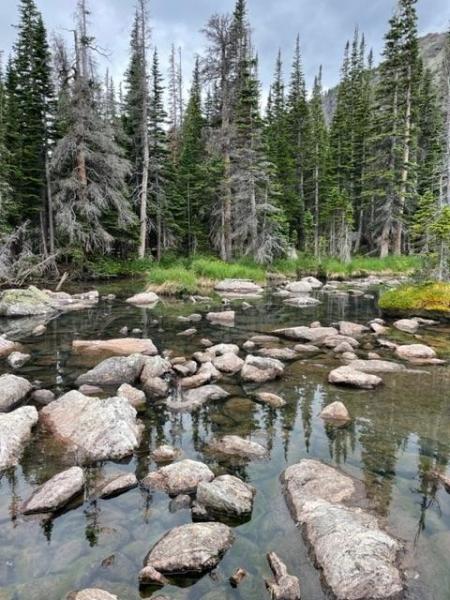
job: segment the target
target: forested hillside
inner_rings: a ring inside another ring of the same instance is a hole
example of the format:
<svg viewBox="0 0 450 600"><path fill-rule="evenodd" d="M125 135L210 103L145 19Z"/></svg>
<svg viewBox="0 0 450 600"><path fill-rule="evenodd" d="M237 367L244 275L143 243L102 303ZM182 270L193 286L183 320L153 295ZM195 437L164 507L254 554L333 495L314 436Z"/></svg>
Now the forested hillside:
<svg viewBox="0 0 450 600"><path fill-rule="evenodd" d="M98 50L89 29L90 18L95 18L95 4L79 0L72 42L48 33L35 0L20 0L16 42L0 73L0 279L10 280L63 265L79 269L100 256L159 260L170 254L185 256L212 252L227 262L244 256L264 264L297 251L349 261L352 254L391 255L429 253L438 278L448 276L450 224L450 42L446 35L439 69L418 46L416 0L401 0L387 27L382 65L375 65L363 33L356 30L345 46L333 117L328 124L323 104L322 71L319 67L312 91L305 88L300 37L292 41L293 55L285 58L274 50L274 75L267 102L263 103L258 71L258 49L254 47L245 0L237 0L232 15L213 15L203 27L205 50L196 60L188 98L183 95L182 53L173 45L170 73L162 73L158 51L152 44L148 0L138 1L130 36L129 65L122 81L113 81L109 73L99 73L95 63Z"/></svg>

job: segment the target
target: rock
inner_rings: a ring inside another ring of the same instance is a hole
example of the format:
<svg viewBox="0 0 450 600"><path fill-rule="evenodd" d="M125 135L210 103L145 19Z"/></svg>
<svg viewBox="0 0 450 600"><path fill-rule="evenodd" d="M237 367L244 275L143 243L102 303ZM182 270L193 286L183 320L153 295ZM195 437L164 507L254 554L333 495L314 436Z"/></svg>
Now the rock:
<svg viewBox="0 0 450 600"><path fill-rule="evenodd" d="M26 317L39 315L48 316L52 316L61 313L84 309L97 304L99 299L98 292L91 292L80 294L71 295L61 292L56 293L48 290L40 290L33 286L26 289L9 289L1 293L0 298L0 316L11 317Z"/></svg>
<svg viewBox="0 0 450 600"><path fill-rule="evenodd" d="M104 354L109 354L115 356L128 356L134 354L141 354L153 356L159 353L151 339L123 338L118 339L102 340L90 340L86 341L78 340L73 340L72 345L73 351L77 354L96 356Z"/></svg>
<svg viewBox="0 0 450 600"><path fill-rule="evenodd" d="M179 526L169 531L155 544L146 557L143 567L150 566L156 569L159 573L170 575L200 574L209 571L217 566L225 552L230 548L234 540L233 532L229 527L221 523L197 523Z"/></svg>
<svg viewBox="0 0 450 600"><path fill-rule="evenodd" d="M339 401L335 401L324 408L321 412L320 417L325 420L341 422L346 423L352 419L346 407L343 403Z"/></svg>
<svg viewBox="0 0 450 600"><path fill-rule="evenodd" d="M30 498L21 506L21 513L26 514L53 512L64 506L84 489L85 481L84 471L79 467L76 466L57 474L45 483L36 489Z"/></svg>
<svg viewBox="0 0 450 600"><path fill-rule="evenodd" d="M275 409L280 408L286 405L286 401L278 395L272 393L264 392L260 392L255 395L255 399L259 402L270 406Z"/></svg>
<svg viewBox="0 0 450 600"><path fill-rule="evenodd" d="M220 356L231 353L239 354L239 346L235 344L220 343L210 347L207 351L207 354L213 357Z"/></svg>
<svg viewBox="0 0 450 600"><path fill-rule="evenodd" d="M213 452L225 455L235 456L252 459L253 458L264 458L267 454L267 450L259 443L248 440L236 435L227 435L219 439L212 440L209 444L209 447Z"/></svg>
<svg viewBox="0 0 450 600"><path fill-rule="evenodd" d="M319 289L323 287L323 285L321 281L316 278L312 276L308 276L301 279L301 281L310 285L312 289Z"/></svg>
<svg viewBox="0 0 450 600"><path fill-rule="evenodd" d="M308 294L312 292L313 288L308 281L301 280L301 281L292 282L287 285L286 288L287 291L293 294Z"/></svg>
<svg viewBox="0 0 450 600"><path fill-rule="evenodd" d="M374 322L373 321L370 325L371 330L373 331L375 335L383 335L387 333L388 329L387 327L381 324Z"/></svg>
<svg viewBox="0 0 450 600"><path fill-rule="evenodd" d="M117 397L103 400L96 398L87 397L77 391L71 391L42 409L40 416L43 425L63 444L81 460L94 461L100 460L119 459L130 455L139 445L142 435L142 427L136 418L136 412L126 399Z"/></svg>
<svg viewBox="0 0 450 600"><path fill-rule="evenodd" d="M153 357L145 358L142 370L140 374L140 378L141 382L145 384L148 380L157 377L161 377L171 372L172 368L171 362L167 359L160 356L155 356Z"/></svg>
<svg viewBox="0 0 450 600"><path fill-rule="evenodd" d="M128 326L123 326L119 331L120 334L124 336L127 336L129 334L129 330Z"/></svg>
<svg viewBox="0 0 450 600"><path fill-rule="evenodd" d="M400 331L412 334L416 333L419 328L419 322L415 319L401 319L394 322L393 326Z"/></svg>
<svg viewBox="0 0 450 600"><path fill-rule="evenodd" d="M80 386L78 391L84 395L87 396L96 396L100 395L104 393L104 390L100 387L98 386L85 384Z"/></svg>
<svg viewBox="0 0 450 600"><path fill-rule="evenodd" d="M271 358L283 361L290 361L294 360L298 358L298 356L294 349L288 348L261 348L256 352L261 356Z"/></svg>
<svg viewBox="0 0 450 600"><path fill-rule="evenodd" d="M392 350L396 350L398 346L397 344L389 340L383 339L378 339L377 342L380 347L388 348L388 349Z"/></svg>
<svg viewBox="0 0 450 600"><path fill-rule="evenodd" d="M247 302L243 302L241 305L242 310L246 311L253 307L252 306L251 304Z"/></svg>
<svg viewBox="0 0 450 600"><path fill-rule="evenodd" d="M353 361L358 359L358 356L353 352L344 352L341 356L342 359L346 361Z"/></svg>
<svg viewBox="0 0 450 600"><path fill-rule="evenodd" d="M359 346L359 342L354 338L348 336L344 336L339 334L338 335L330 336L326 337L321 343L325 346L331 349L335 348L344 343L349 344L352 348L356 348Z"/></svg>
<svg viewBox="0 0 450 600"><path fill-rule="evenodd" d="M145 357L139 354L123 357L113 357L106 359L90 370L86 373L79 376L76 380L77 385L81 385L85 384L102 386L104 385L109 386L120 385L124 383L132 384L138 379L145 363Z"/></svg>
<svg viewBox="0 0 450 600"><path fill-rule="evenodd" d="M173 496L181 494L190 494L195 493L200 482L204 481L208 482L214 480L214 474L205 463L186 459L160 468L156 471L149 473L141 482L143 486L151 490L159 490Z"/></svg>
<svg viewBox="0 0 450 600"><path fill-rule="evenodd" d="M281 377L284 371L284 365L280 361L275 359L248 355L245 360L244 366L242 367L241 374L242 380L246 382L263 383Z"/></svg>
<svg viewBox="0 0 450 600"><path fill-rule="evenodd" d="M210 339L206 338L202 338L200 341L200 345L205 348L210 348L212 345L213 347L213 343Z"/></svg>
<svg viewBox="0 0 450 600"><path fill-rule="evenodd" d="M172 361L173 369L180 375L184 377L194 375L196 372L198 367L196 362L192 360L190 361L185 361L182 363L176 364Z"/></svg>
<svg viewBox="0 0 450 600"><path fill-rule="evenodd" d="M251 514L253 507L253 502L256 491L254 487L231 475L222 475L209 482L200 482L197 488L196 501L211 517L224 516L240 519Z"/></svg>
<svg viewBox="0 0 450 600"><path fill-rule="evenodd" d="M96 490L95 492L97 496L102 499L106 499L118 496L138 486L138 481L134 473L119 473L109 477L105 480L101 482L96 486Z"/></svg>
<svg viewBox="0 0 450 600"><path fill-rule="evenodd" d="M36 336L37 337L41 336L46 333L47 329L47 327L43 324L38 324L32 331L32 335Z"/></svg>
<svg viewBox="0 0 450 600"><path fill-rule="evenodd" d="M200 368L196 374L192 376L181 379L180 384L181 389L185 390L188 389L194 389L202 386L220 378L221 374L215 367L211 362L205 362Z"/></svg>
<svg viewBox="0 0 450 600"><path fill-rule="evenodd" d="M345 321L339 321L339 330L341 335L351 337L357 337L367 332L369 330L366 326L351 322Z"/></svg>
<svg viewBox="0 0 450 600"><path fill-rule="evenodd" d="M260 286L249 280L235 279L227 279L217 283L214 290L222 296L230 298L249 297L257 297L262 294L263 290Z"/></svg>
<svg viewBox="0 0 450 600"><path fill-rule="evenodd" d="M410 345L404 345L396 347L395 354L401 359L410 361L417 359L432 359L436 357L436 353L431 347L421 344L414 344Z"/></svg>
<svg viewBox="0 0 450 600"><path fill-rule="evenodd" d="M398 372L405 371L405 366L401 364L389 361L376 359L370 360L360 360L354 360L348 365L353 369L355 369L364 373L374 373L372 374L383 373Z"/></svg>
<svg viewBox="0 0 450 600"><path fill-rule="evenodd" d="M235 316L235 311L224 311L222 312L210 312L206 314L206 319L213 324L217 324L232 325L234 324Z"/></svg>
<svg viewBox="0 0 450 600"><path fill-rule="evenodd" d="M237 372L241 370L242 366L244 365L244 361L235 354L233 353L227 353L213 359L213 363L214 367L223 372L232 374Z"/></svg>
<svg viewBox="0 0 450 600"><path fill-rule="evenodd" d="M169 383L164 379L160 377L149 377L142 383L145 393L149 398L154 399L166 398L169 393Z"/></svg>
<svg viewBox="0 0 450 600"><path fill-rule="evenodd" d="M173 513L182 510L186 510L191 508L192 503L192 499L189 495L185 494L180 494L172 499L169 504L169 511Z"/></svg>
<svg viewBox="0 0 450 600"><path fill-rule="evenodd" d="M161 445L154 450L151 455L153 459L156 463L167 463L172 462L178 459L182 455L182 451L173 447L169 445Z"/></svg>
<svg viewBox="0 0 450 600"><path fill-rule="evenodd" d="M140 585L164 586L170 582L160 573L150 566L145 566L147 567L142 568L138 577Z"/></svg>
<svg viewBox="0 0 450 600"><path fill-rule="evenodd" d="M247 575L247 572L242 568L237 568L230 577L229 580L231 586L235 588L240 584Z"/></svg>
<svg viewBox="0 0 450 600"><path fill-rule="evenodd" d="M275 553L273 552L266 555L270 567L274 575L275 581L267 580L265 582L272 600L301 600L300 586L298 578L288 574L287 567Z"/></svg>
<svg viewBox="0 0 450 600"><path fill-rule="evenodd" d="M364 389L372 389L383 383L382 379L375 375L367 374L352 368L351 366L344 366L333 370L329 374L328 379L329 383Z"/></svg>
<svg viewBox="0 0 450 600"><path fill-rule="evenodd" d="M126 302L131 304L147 306L153 305L159 302L160 299L158 295L152 292L142 292L144 293L139 293L127 299Z"/></svg>
<svg viewBox="0 0 450 600"><path fill-rule="evenodd" d="M130 404L134 408L138 411L146 407L146 396L144 392L126 383L120 386L117 392L118 397L125 398Z"/></svg>
<svg viewBox="0 0 450 600"><path fill-rule="evenodd" d="M65 600L120 600L117 596L109 593L105 591L98 588L89 588L76 592L72 592L66 596Z"/></svg>
<svg viewBox="0 0 450 600"><path fill-rule="evenodd" d="M353 346L346 341L344 341L335 346L333 350L336 354L353 353Z"/></svg>
<svg viewBox="0 0 450 600"><path fill-rule="evenodd" d="M294 349L297 354L306 354L304 355L318 353L320 352L320 348L314 345L310 344L298 344L294 346Z"/></svg>
<svg viewBox="0 0 450 600"><path fill-rule="evenodd" d="M55 395L52 391L45 389L40 389L32 392L31 396L31 400L41 406L44 406L55 400Z"/></svg>
<svg viewBox="0 0 450 600"><path fill-rule="evenodd" d="M31 355L15 351L8 355L7 361L10 367L14 369L18 369L25 365L31 358Z"/></svg>
<svg viewBox="0 0 450 600"><path fill-rule="evenodd" d="M271 345L279 343L279 338L275 336L271 335L259 334L251 337L250 340L252 342L257 346L260 346Z"/></svg>
<svg viewBox="0 0 450 600"><path fill-rule="evenodd" d="M317 328L322 326L320 321L315 321L310 324L310 328Z"/></svg>
<svg viewBox="0 0 450 600"><path fill-rule="evenodd" d="M253 351L256 347L256 345L253 341L249 340L248 340L242 345L243 349L249 352Z"/></svg>
<svg viewBox="0 0 450 600"><path fill-rule="evenodd" d="M367 355L369 360L381 360L381 356L378 353L374 352L368 352L368 354Z"/></svg>
<svg viewBox="0 0 450 600"><path fill-rule="evenodd" d="M193 336L197 334L197 329L193 328L191 328L184 331L178 333L177 336L185 337L189 337Z"/></svg>
<svg viewBox="0 0 450 600"><path fill-rule="evenodd" d="M19 345L15 342L10 341L5 338L0 336L0 358L8 357L11 353L18 351Z"/></svg>
<svg viewBox="0 0 450 600"><path fill-rule="evenodd" d="M184 391L178 396L167 399L167 407L173 411L182 412L191 412L199 408L206 403L213 400L221 400L227 398L230 394L219 386L215 385L204 385L197 388Z"/></svg>
<svg viewBox="0 0 450 600"><path fill-rule="evenodd" d="M358 600L376 598L380 600L403 597L404 585L403 578L397 566L398 557L402 549L399 542L380 529L377 519L363 510L357 505L365 496L362 484L337 470L314 460L302 460L301 462L286 469L282 477L288 505L295 522L302 527L306 538L312 549L318 566L322 569L325 580L336 599L343 600L351 599Z"/></svg>
<svg viewBox="0 0 450 600"><path fill-rule="evenodd" d="M10 374L7 374L0 376L0 412L6 412L10 410L25 399L32 389L32 385L25 378Z"/></svg>
<svg viewBox="0 0 450 600"><path fill-rule="evenodd" d="M31 436L31 431L38 421L38 413L35 407L29 406L25 406L17 409L7 414L0 414L0 471L16 465L23 451L24 446Z"/></svg>
<svg viewBox="0 0 450 600"><path fill-rule="evenodd" d="M314 344L319 342L328 337L338 335L338 331L333 327L318 327L312 328L305 326L296 327L276 330L277 331L273 332L289 339L311 342Z"/></svg>
<svg viewBox="0 0 450 600"><path fill-rule="evenodd" d="M291 306L301 308L299 307L314 306L321 304L320 300L306 295L302 295L292 298L288 298L283 301L283 303Z"/></svg>

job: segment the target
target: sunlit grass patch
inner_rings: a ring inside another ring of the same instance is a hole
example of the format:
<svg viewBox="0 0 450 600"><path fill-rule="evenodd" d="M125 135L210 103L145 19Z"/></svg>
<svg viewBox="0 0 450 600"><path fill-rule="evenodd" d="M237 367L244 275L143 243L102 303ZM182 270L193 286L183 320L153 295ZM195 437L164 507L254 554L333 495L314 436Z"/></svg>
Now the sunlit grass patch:
<svg viewBox="0 0 450 600"><path fill-rule="evenodd" d="M399 312L411 313L416 312L419 314L423 312L435 312L450 315L450 283L431 282L418 285L405 285L386 292L380 297L379 304L380 308L385 311L394 313Z"/></svg>

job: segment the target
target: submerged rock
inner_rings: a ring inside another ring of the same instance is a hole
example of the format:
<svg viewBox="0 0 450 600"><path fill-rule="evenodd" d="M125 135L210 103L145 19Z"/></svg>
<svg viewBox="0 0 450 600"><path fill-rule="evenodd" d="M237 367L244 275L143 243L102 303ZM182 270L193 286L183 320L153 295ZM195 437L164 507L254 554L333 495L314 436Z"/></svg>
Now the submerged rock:
<svg viewBox="0 0 450 600"><path fill-rule="evenodd" d="M333 370L329 374L328 379L329 383L364 389L372 389L383 383L382 379L378 376L365 373L352 368L351 366L344 366Z"/></svg>
<svg viewBox="0 0 450 600"><path fill-rule="evenodd" d="M40 416L41 421L51 432L55 437L80 459L90 461L114 459L119 459L130 455L139 445L142 435L142 427L136 418L136 412L126 399L117 397L105 399L87 397L77 391L71 391L42 409Z"/></svg>
<svg viewBox="0 0 450 600"><path fill-rule="evenodd" d="M109 593L101 589L97 588L88 588L83 590L69 593L64 600L120 600L117 596Z"/></svg>
<svg viewBox="0 0 450 600"><path fill-rule="evenodd" d="M115 497L137 487L138 485L138 481L134 473L120 473L110 476L101 482L96 487L96 494L99 498L106 499Z"/></svg>
<svg viewBox="0 0 450 600"><path fill-rule="evenodd" d="M151 292L142 292L130 297L126 301L127 303L146 306L147 305L152 305L156 304L160 300L159 296L155 293Z"/></svg>
<svg viewBox="0 0 450 600"><path fill-rule="evenodd" d="M178 459L182 455L182 451L173 447L169 445L161 445L154 450L151 455L153 459L156 463L167 463L172 462Z"/></svg>
<svg viewBox="0 0 450 600"><path fill-rule="evenodd" d="M7 374L0 376L0 412L6 412L10 410L25 399L32 389L32 385L25 378L10 374Z"/></svg>
<svg viewBox="0 0 450 600"><path fill-rule="evenodd" d="M35 407L30 406L26 406L17 409L7 414L0 414L0 471L17 464L27 442L31 436L31 431L38 421L38 413Z"/></svg>
<svg viewBox="0 0 450 600"><path fill-rule="evenodd" d="M8 356L7 361L10 367L14 369L18 369L25 365L31 358L31 354L26 354L18 351L14 351Z"/></svg>
<svg viewBox="0 0 450 600"><path fill-rule="evenodd" d="M187 459L162 467L156 471L149 473L142 481L142 485L151 490L158 490L163 491L170 495L176 496L180 494L190 494L196 492L198 484L203 481L208 482L214 480L214 474L207 465L201 462Z"/></svg>
<svg viewBox="0 0 450 600"><path fill-rule="evenodd" d="M209 448L212 452L220 454L252 459L253 458L264 458L267 454L267 450L261 444L241 437L236 435L226 435L219 439L212 440L209 444Z"/></svg>
<svg viewBox="0 0 450 600"><path fill-rule="evenodd" d="M272 393L266 392L260 392L255 395L255 399L259 402L267 405L273 408L280 408L286 406L286 401L278 395Z"/></svg>
<svg viewBox="0 0 450 600"><path fill-rule="evenodd" d="M230 548L234 541L233 531L227 526L221 523L194 523L174 528L164 535L153 547L148 554L144 562L144 568L149 565L162 574L173 575L200 574L208 571L216 567L226 551Z"/></svg>
<svg viewBox="0 0 450 600"><path fill-rule="evenodd" d="M270 567L274 575L275 580L265 580L266 586L271 596L271 600L301 600L300 586L298 578L288 574L287 567L275 553L271 552L267 556Z"/></svg>
<svg viewBox="0 0 450 600"><path fill-rule="evenodd" d="M283 303L294 307L299 307L315 306L321 304L321 301L316 298L310 296L304 295L299 295L299 296L288 298L283 301Z"/></svg>
<svg viewBox="0 0 450 600"><path fill-rule="evenodd" d="M127 357L111 357L101 362L92 369L78 377L76 381L77 386L85 384L100 386L104 385L109 386L120 385L124 383L132 384L138 379L145 363L145 357L139 354L135 354Z"/></svg>
<svg viewBox="0 0 450 600"><path fill-rule="evenodd" d="M209 515L213 517L222 515L233 518L242 518L251 514L253 507L253 502L256 491L254 487L231 475L222 475L209 482L200 482L197 488L196 502Z"/></svg>
<svg viewBox="0 0 450 600"><path fill-rule="evenodd" d="M152 356L158 354L158 351L151 339L125 338L102 340L90 340L84 341L75 339L72 343L72 348L76 354L93 355L109 354L117 356L128 356L134 354L142 354Z"/></svg>
<svg viewBox="0 0 450 600"><path fill-rule="evenodd" d="M395 351L396 354L399 358L410 361L411 360L413 361L417 359L432 359L436 358L436 352L430 347L423 344L413 344L411 345L406 345L398 346Z"/></svg>
<svg viewBox="0 0 450 600"><path fill-rule="evenodd" d="M235 311L224 311L222 312L211 312L207 313L206 318L209 322L218 324L233 325L235 320Z"/></svg>
<svg viewBox="0 0 450 600"><path fill-rule="evenodd" d="M215 385L205 385L200 387L183 391L178 395L171 397L167 400L167 405L169 409L182 412L185 411L193 411L199 408L204 404L212 400L221 400L229 397L229 393L219 386Z"/></svg>
<svg viewBox="0 0 450 600"><path fill-rule="evenodd" d="M339 401L335 401L327 406L321 411L320 416L323 419L329 421L340 422L344 424L348 423L352 419L346 407L343 403Z"/></svg>
<svg viewBox="0 0 450 600"><path fill-rule="evenodd" d="M357 506L365 501L364 487L361 483L335 469L315 460L303 460L285 470L282 479L287 501L294 521L303 527L306 538L314 553L317 564L322 569L325 580L335 597L340 600L366 600L370 598L387 599L400 597L404 589L402 576L397 566L398 558L402 548L400 543L382 530L376 518Z"/></svg>
<svg viewBox="0 0 450 600"><path fill-rule="evenodd" d="M262 383L276 379L282 376L284 369L284 365L277 359L248 355L245 360L244 366L242 367L241 374L242 380L246 382Z"/></svg>
<svg viewBox="0 0 450 600"><path fill-rule="evenodd" d="M37 489L27 501L22 505L21 510L24 514L28 514L49 512L53 512L63 507L83 490L85 483L85 476L83 470L76 466L55 475Z"/></svg>

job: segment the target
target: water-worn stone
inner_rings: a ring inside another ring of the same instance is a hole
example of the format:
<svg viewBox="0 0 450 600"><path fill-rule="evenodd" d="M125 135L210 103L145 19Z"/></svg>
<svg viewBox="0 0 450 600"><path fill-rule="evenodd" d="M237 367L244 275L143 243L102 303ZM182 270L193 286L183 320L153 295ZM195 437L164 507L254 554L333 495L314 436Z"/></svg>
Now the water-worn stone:
<svg viewBox="0 0 450 600"><path fill-rule="evenodd" d="M294 346L294 348L295 352L299 355L305 355L318 353L320 352L320 348L319 347L312 344L298 344Z"/></svg>
<svg viewBox="0 0 450 600"><path fill-rule="evenodd" d="M139 354L123 357L112 357L104 360L92 369L78 377L76 381L77 385L81 385L86 384L90 385L109 386L120 385L124 383L132 384L139 378L145 362L145 357Z"/></svg>
<svg viewBox="0 0 450 600"><path fill-rule="evenodd" d="M178 374L184 377L194 375L196 372L198 367L196 362L194 360L181 362L175 365L172 359L173 370Z"/></svg>
<svg viewBox="0 0 450 600"><path fill-rule="evenodd" d="M25 378L10 374L7 374L0 376L0 412L6 412L10 410L25 399L32 389L32 385Z"/></svg>
<svg viewBox="0 0 450 600"><path fill-rule="evenodd" d="M142 383L145 393L149 398L154 399L166 398L169 392L169 383L164 379L160 377L149 377Z"/></svg>
<svg viewBox="0 0 450 600"><path fill-rule="evenodd" d="M401 550L401 544L381 529L376 518L357 506L363 501L364 489L361 483L335 469L314 460L303 460L285 470L282 478L289 508L296 523L302 526L307 540L313 550L317 564L322 569L324 577L334 596L339 600L366 600L370 598L387 599L400 597L404 589L402 576L397 566L398 557Z"/></svg>
<svg viewBox="0 0 450 600"><path fill-rule="evenodd" d="M279 343L279 338L275 336L271 335L261 334L256 334L258 335L254 335L248 340L252 342L257 346L264 346L272 344L276 344Z"/></svg>
<svg viewBox="0 0 450 600"><path fill-rule="evenodd" d="M242 366L244 365L244 361L234 353L230 352L214 358L213 363L214 367L223 372L232 374L237 372L241 370Z"/></svg>
<svg viewBox="0 0 450 600"><path fill-rule="evenodd" d="M178 459L182 454L181 450L169 445L161 445L153 450L152 455L153 460L157 463L169 463L174 461Z"/></svg>
<svg viewBox="0 0 450 600"><path fill-rule="evenodd" d="M301 281L307 283L314 289L319 289L323 287L323 285L321 281L316 278L312 276L302 277Z"/></svg>
<svg viewBox="0 0 450 600"><path fill-rule="evenodd" d="M291 306L301 308L301 307L314 306L321 304L321 302L319 299L303 294L301 294L294 297L286 298L288 299L283 300L283 303Z"/></svg>
<svg viewBox="0 0 450 600"><path fill-rule="evenodd" d="M393 326L400 331L412 334L416 333L419 328L419 322L415 319L401 319L394 322Z"/></svg>
<svg viewBox="0 0 450 600"><path fill-rule="evenodd" d="M161 377L168 373L172 370L172 365L169 360L158 355L159 356L148 357L144 359L143 367L140 375L140 379L143 384L149 379L156 377Z"/></svg>
<svg viewBox="0 0 450 600"><path fill-rule="evenodd" d="M206 318L210 323L215 324L221 324L230 325L234 324L235 318L235 311L228 310L230 311L215 312L211 312L207 313Z"/></svg>
<svg viewBox="0 0 450 600"><path fill-rule="evenodd" d="M222 515L234 518L241 518L251 514L253 507L253 502L256 491L254 487L246 483L234 476L226 474L218 477L210 482L200 482L197 488L196 502L204 508L208 514L213 517Z"/></svg>
<svg viewBox="0 0 450 600"><path fill-rule="evenodd" d="M328 336L319 343L323 344L326 348L334 349L343 344L347 344L353 348L357 348L359 346L359 342L354 338L349 336L344 336L339 334L337 335Z"/></svg>
<svg viewBox="0 0 450 600"><path fill-rule="evenodd" d="M191 337L197 334L197 329L193 328L190 328L188 329L178 333L177 336L184 337Z"/></svg>
<svg viewBox="0 0 450 600"><path fill-rule="evenodd" d="M18 369L25 365L31 358L31 354L27 354L17 351L12 351L7 358L7 362L9 366L13 369Z"/></svg>
<svg viewBox="0 0 450 600"><path fill-rule="evenodd" d="M31 400L37 404L41 406L46 406L51 402L55 400L55 394L51 390L45 389L40 389L32 392L31 396Z"/></svg>
<svg viewBox="0 0 450 600"><path fill-rule="evenodd" d="M338 330L333 327L316 327L312 328L304 326L303 326L289 328L276 330L274 333L290 339L301 341L311 342L314 344L319 343L327 337L338 335Z"/></svg>
<svg viewBox="0 0 450 600"><path fill-rule="evenodd" d="M109 593L101 589L97 588L88 588L86 589L70 593L66 596L65 600L120 600L117 596Z"/></svg>
<svg viewBox="0 0 450 600"><path fill-rule="evenodd" d="M221 379L221 374L211 362L205 362L200 368L197 373L189 377L185 377L180 380L180 385L181 389L186 390L198 388L204 385L209 383L213 380Z"/></svg>
<svg viewBox="0 0 450 600"><path fill-rule="evenodd" d="M159 302L160 298L156 293L152 292L142 292L130 297L126 301L127 303L144 306L149 305L153 305Z"/></svg>
<svg viewBox="0 0 450 600"><path fill-rule="evenodd" d="M267 554L269 565L274 575L275 580L265 580L266 586L271 596L271 600L300 600L301 596L299 580L297 577L288 574L287 567L275 553L273 552Z"/></svg>
<svg viewBox="0 0 450 600"><path fill-rule="evenodd" d="M124 382L117 391L117 395L126 399L130 404L134 408L138 411L144 409L146 405L146 397L145 392L134 387Z"/></svg>
<svg viewBox="0 0 450 600"><path fill-rule="evenodd" d="M226 435L219 439L213 439L209 444L209 448L212 452L226 455L252 459L253 458L264 458L267 454L267 450L260 444L254 441L248 440L236 435Z"/></svg>
<svg viewBox="0 0 450 600"><path fill-rule="evenodd" d="M182 412L186 411L189 412L196 410L206 403L213 400L221 400L229 397L229 393L219 386L211 384L192 389L182 391L181 393L168 398L167 403L167 407L172 410Z"/></svg>
<svg viewBox="0 0 450 600"><path fill-rule="evenodd" d="M248 355L242 368L241 375L242 380L246 382L262 383L276 379L282 376L284 370L284 366L282 362L276 359L256 356L252 355Z"/></svg>
<svg viewBox="0 0 450 600"><path fill-rule="evenodd" d="M346 341L340 343L332 349L337 354L343 354L348 352L353 353L353 346Z"/></svg>
<svg viewBox="0 0 450 600"><path fill-rule="evenodd" d="M378 376L365 373L352 368L351 366L345 366L332 370L329 374L328 379L329 383L364 389L373 389L382 383L382 379Z"/></svg>
<svg viewBox="0 0 450 600"><path fill-rule="evenodd" d="M266 392L260 392L255 395L255 399L259 402L270 406L273 408L280 408L286 405L286 401L278 395L272 393Z"/></svg>
<svg viewBox="0 0 450 600"><path fill-rule="evenodd" d="M372 331L373 331L375 335L383 335L387 333L389 328L382 324L375 322L373 322L369 324Z"/></svg>
<svg viewBox="0 0 450 600"><path fill-rule="evenodd" d="M134 473L118 473L118 474L109 476L104 480L97 484L95 493L99 498L106 499L115 497L137 487L138 485L138 481Z"/></svg>
<svg viewBox="0 0 450 600"><path fill-rule="evenodd" d="M213 358L218 356L222 356L230 353L239 354L239 346L235 344L224 343L220 343L212 346L207 350L207 354Z"/></svg>
<svg viewBox="0 0 450 600"><path fill-rule="evenodd" d="M102 340L73 340L72 345L73 351L77 354L96 356L104 354L110 354L114 356L128 356L134 354L142 354L152 356L158 354L158 351L151 339L125 338Z"/></svg>
<svg viewBox="0 0 450 600"><path fill-rule="evenodd" d="M156 471L149 473L141 482L143 486L151 490L158 490L163 491L170 495L176 496L180 494L191 494L196 492L198 484L202 481L208 482L214 480L214 474L205 463L186 459L160 468Z"/></svg>
<svg viewBox="0 0 450 600"><path fill-rule="evenodd" d="M216 284L215 289L221 296L230 298L251 297L259 296L263 291L262 287L249 280L235 279L226 279Z"/></svg>
<svg viewBox="0 0 450 600"><path fill-rule="evenodd" d="M357 337L363 334L368 331L367 327L363 325L347 321L339 321L339 330L341 335L346 336L353 337Z"/></svg>
<svg viewBox="0 0 450 600"><path fill-rule="evenodd" d="M169 575L182 575L192 573L204 573L216 567L225 553L231 546L234 540L234 534L229 527L221 523L194 523L174 528L164 535L153 547L148 554L144 562L144 567L151 566L161 573Z"/></svg>
<svg viewBox="0 0 450 600"><path fill-rule="evenodd" d="M129 455L138 447L142 436L142 426L136 418L136 412L126 399L117 397L105 399L87 397L77 391L71 391L42 409L40 413L40 419L43 425L47 427L53 435L80 459L89 461L115 459L119 459Z"/></svg>
<svg viewBox="0 0 450 600"><path fill-rule="evenodd" d="M17 351L18 351L19 347L17 343L0 336L0 358L8 357L12 352Z"/></svg>
<svg viewBox="0 0 450 600"><path fill-rule="evenodd" d="M432 359L436 357L436 352L430 347L423 344L414 344L410 345L404 345L396 347L395 353L398 357L404 360L427 359Z"/></svg>
<svg viewBox="0 0 450 600"><path fill-rule="evenodd" d="M83 470L76 466L57 474L35 490L31 497L21 506L21 512L27 514L53 512L63 507L83 490L85 483L85 476Z"/></svg>
<svg viewBox="0 0 450 600"><path fill-rule="evenodd" d="M294 360L299 357L295 349L288 348L261 348L256 352L260 356L271 358L283 361L290 361Z"/></svg>
<svg viewBox="0 0 450 600"><path fill-rule="evenodd" d="M367 360L357 359L359 360L354 360L349 363L349 367L358 371L371 374L384 373L400 372L405 370L405 366L401 364L390 361L383 360L377 359L371 359Z"/></svg>
<svg viewBox="0 0 450 600"><path fill-rule="evenodd" d="M99 297L98 292L94 291L80 294L76 294L72 296L63 292L52 292L48 290L39 290L34 285L26 289L10 289L6 290L0 294L0 316L11 317L25 317L38 315L51 316L61 313L84 309L92 306L98 303Z"/></svg>
<svg viewBox="0 0 450 600"><path fill-rule="evenodd" d="M192 497L187 494L179 494L169 502L169 511L173 513L182 510L186 510L191 508L192 502Z"/></svg>
<svg viewBox="0 0 450 600"><path fill-rule="evenodd" d="M26 406L17 409L7 414L0 414L0 471L9 467L16 465L24 449L24 446L31 436L31 431L38 421L38 413L35 407L30 406Z"/></svg>
<svg viewBox="0 0 450 600"><path fill-rule="evenodd" d="M333 421L346 423L352 419L346 407L343 403L339 401L335 401L327 406L321 411L320 416L323 419L329 421Z"/></svg>
<svg viewBox="0 0 450 600"><path fill-rule="evenodd" d="M308 294L312 292L313 288L311 284L304 280L292 282L287 285L286 288L287 291L293 294Z"/></svg>
<svg viewBox="0 0 450 600"><path fill-rule="evenodd" d="M138 576L139 582L142 585L163 586L169 583L169 582L164 576L151 566L148 565L141 569Z"/></svg>

